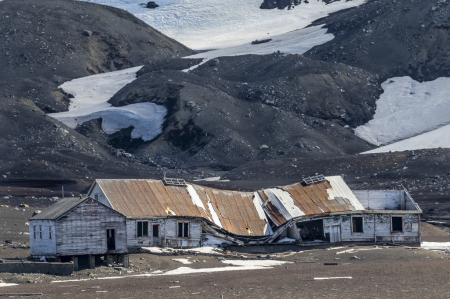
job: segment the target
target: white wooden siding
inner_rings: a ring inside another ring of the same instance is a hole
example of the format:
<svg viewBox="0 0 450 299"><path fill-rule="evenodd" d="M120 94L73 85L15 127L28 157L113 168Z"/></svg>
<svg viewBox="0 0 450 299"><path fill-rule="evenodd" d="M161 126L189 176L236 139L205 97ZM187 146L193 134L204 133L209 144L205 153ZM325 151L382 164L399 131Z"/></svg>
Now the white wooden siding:
<svg viewBox="0 0 450 299"><path fill-rule="evenodd" d="M403 190L390 191L378 190L353 190L353 192L357 198L366 210L401 210L405 209L405 198Z"/></svg>
<svg viewBox="0 0 450 299"><path fill-rule="evenodd" d="M419 218L418 214L375 214L369 213L367 214L353 214L353 216L363 216L363 233L353 233L351 215L345 215L335 216L323 219L324 223L324 233L329 233L329 227L335 225L340 225L341 229L341 241L368 241L373 242L375 238L379 241L388 242L419 242ZM391 216L404 216L404 233L391 233Z"/></svg>
<svg viewBox="0 0 450 299"><path fill-rule="evenodd" d="M55 225L54 221L50 220L29 220L30 244L30 254L33 256L45 256L52 257L56 255L56 246L55 229ZM39 226L42 226L42 239L40 238L39 231ZM49 238L49 228L51 228L52 234L52 239ZM33 229L36 225L36 240L34 237L34 231Z"/></svg>
<svg viewBox="0 0 450 299"><path fill-rule="evenodd" d="M110 202L107 198L104 193L100 187L96 182L94 187L88 195L89 196L93 198L97 198L95 197L97 194L98 198L98 201L104 204L109 207L113 208Z"/></svg>
<svg viewBox="0 0 450 299"><path fill-rule="evenodd" d="M197 247L201 246L201 235L202 231L201 226L201 220L185 220L171 219L167 219L166 221L165 236L165 240L168 247L178 248L183 247L183 248L192 247ZM189 238L178 238L178 222L189 222Z"/></svg>
<svg viewBox="0 0 450 299"><path fill-rule="evenodd" d="M164 224L164 219L157 219L146 218L142 219L127 219L126 223L127 235L127 245L129 248L148 247L153 245L153 224L159 224L159 232L161 243L161 245L164 238L165 229ZM148 237L137 237L137 221L148 221L149 223L148 230L149 228L149 233Z"/></svg>
<svg viewBox="0 0 450 299"><path fill-rule="evenodd" d="M107 240L106 229L115 229L116 237L116 253L123 253L127 252L126 239L125 217L114 211L100 204L94 200L86 200L75 208L56 221L56 251L58 255L75 255L98 254L105 254L107 251Z"/></svg>

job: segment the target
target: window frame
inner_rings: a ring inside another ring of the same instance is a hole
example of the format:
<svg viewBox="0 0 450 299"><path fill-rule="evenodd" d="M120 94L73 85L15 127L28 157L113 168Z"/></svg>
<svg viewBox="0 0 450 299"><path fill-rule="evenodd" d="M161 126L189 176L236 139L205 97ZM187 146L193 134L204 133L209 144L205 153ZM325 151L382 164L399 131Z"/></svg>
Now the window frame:
<svg viewBox="0 0 450 299"><path fill-rule="evenodd" d="M36 239L37 233L36 229L36 225L33 225L33 237L35 241Z"/></svg>
<svg viewBox="0 0 450 299"><path fill-rule="evenodd" d="M351 219L351 227L352 235L359 235L364 234L364 216L362 215L357 215L353 216L352 214ZM353 218L361 218L361 224L362 232L355 232L354 229Z"/></svg>
<svg viewBox="0 0 450 299"><path fill-rule="evenodd" d="M49 240L52 240L52 228L53 227L49 226Z"/></svg>
<svg viewBox="0 0 450 299"><path fill-rule="evenodd" d="M39 225L39 239L43 240L41 239L43 239L42 236L42 225Z"/></svg>
<svg viewBox="0 0 450 299"><path fill-rule="evenodd" d="M391 215L390 219L391 225L391 234L394 235L401 235L405 233L405 227L404 216L402 215ZM402 230L401 232L397 231L393 231L393 219L394 217L401 218L402 220Z"/></svg>
<svg viewBox="0 0 450 299"><path fill-rule="evenodd" d="M187 239L190 238L191 233L190 232L190 221L178 221L177 224L177 238ZM180 224L182 225L181 236L180 235ZM187 224L187 236L185 236L186 229L185 227Z"/></svg>
<svg viewBox="0 0 450 299"><path fill-rule="evenodd" d="M137 222L136 220L136 238L149 238L149 221L142 220L138 220ZM144 223L148 224L147 225L147 233L145 236L144 231ZM139 224L142 224L142 228L141 231L142 235L139 236Z"/></svg>

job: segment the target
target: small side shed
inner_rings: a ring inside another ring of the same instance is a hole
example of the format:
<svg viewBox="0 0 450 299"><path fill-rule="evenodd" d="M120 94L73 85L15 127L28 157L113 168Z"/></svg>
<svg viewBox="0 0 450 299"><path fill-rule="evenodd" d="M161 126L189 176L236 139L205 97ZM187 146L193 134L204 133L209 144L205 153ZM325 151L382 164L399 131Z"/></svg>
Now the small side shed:
<svg viewBox="0 0 450 299"><path fill-rule="evenodd" d="M56 258L65 257L77 261L78 257L88 255L90 268L95 264L95 256L99 256L103 255L109 258L115 256L123 258L127 251L126 217L113 209L90 197L80 199L76 198L69 198L59 201L29 220L30 226L30 252L32 257L37 257Z"/></svg>

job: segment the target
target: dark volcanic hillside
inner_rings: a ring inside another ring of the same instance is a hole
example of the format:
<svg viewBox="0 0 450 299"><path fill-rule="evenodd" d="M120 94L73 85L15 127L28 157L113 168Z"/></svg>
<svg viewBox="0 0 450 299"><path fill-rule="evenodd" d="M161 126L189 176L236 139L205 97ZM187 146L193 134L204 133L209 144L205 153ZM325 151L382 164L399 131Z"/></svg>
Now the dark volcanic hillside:
<svg viewBox="0 0 450 299"><path fill-rule="evenodd" d="M144 64L166 58L184 56L195 52L158 32L127 12L115 8L77 1L55 0L30 1L18 0L7 0L0 2L0 28L2 35L0 46L3 56L0 62L0 125L0 159L1 179L18 178L90 178L104 175L122 177L132 174L136 176L147 176L151 169L141 164L134 166L131 171L129 166L136 162L135 158L117 157L116 150L99 144L96 140L87 138L50 117L45 113L66 110L69 103L69 97L56 88L64 81L97 73L106 72Z"/></svg>
<svg viewBox="0 0 450 299"><path fill-rule="evenodd" d="M164 58L185 56L194 52L181 44L167 37L127 12L111 7L77 1L49 0L36 1L14 0L0 1L0 30L3 36L0 41L3 57L0 61L0 87L5 98L29 98L46 112L57 112L66 110L68 105L67 97L54 89L64 81L89 75L122 69L140 65Z"/></svg>
<svg viewBox="0 0 450 299"><path fill-rule="evenodd" d="M305 56L331 62L339 62L359 67L377 74L384 79L395 76L402 76L407 75L419 81L433 80L442 76L448 76L450 72L450 39L449 35L450 21L448 17L450 13L450 6L448 1L438 0L421 0L401 1L371 0L365 4L355 8L333 14L326 18L316 21L312 25L324 24L328 31L336 36L333 40L310 50Z"/></svg>
<svg viewBox="0 0 450 299"><path fill-rule="evenodd" d="M162 65L160 70L154 67L142 70L138 79L124 87L109 102L115 106L122 106L142 102L150 102L165 106L169 112L161 135L151 142L143 143L135 147L125 148L140 157L166 157L182 161L186 166L216 164L225 169L238 166L250 161L305 156L312 158L360 153L371 148L366 142L356 137L347 127L362 124L372 117L375 99L381 91L373 75L357 68L306 59L300 55L251 55L235 57L225 57L205 63L190 73L170 70L170 65ZM123 139L130 140L129 132Z"/></svg>

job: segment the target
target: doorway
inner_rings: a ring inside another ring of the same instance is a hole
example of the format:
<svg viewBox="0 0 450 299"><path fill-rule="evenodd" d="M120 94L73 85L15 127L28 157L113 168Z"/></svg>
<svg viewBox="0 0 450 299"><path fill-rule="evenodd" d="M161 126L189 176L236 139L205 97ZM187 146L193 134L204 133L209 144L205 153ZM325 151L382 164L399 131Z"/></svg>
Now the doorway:
<svg viewBox="0 0 450 299"><path fill-rule="evenodd" d="M115 229L107 229L107 250L116 250L116 246L114 245L116 244L115 239Z"/></svg>
<svg viewBox="0 0 450 299"><path fill-rule="evenodd" d="M159 224L154 224L153 227L152 232L153 230L153 244L156 245L156 244L159 245Z"/></svg>
<svg viewBox="0 0 450 299"><path fill-rule="evenodd" d="M331 226L330 227L330 243L333 243L340 242L340 226L338 225L333 225Z"/></svg>

